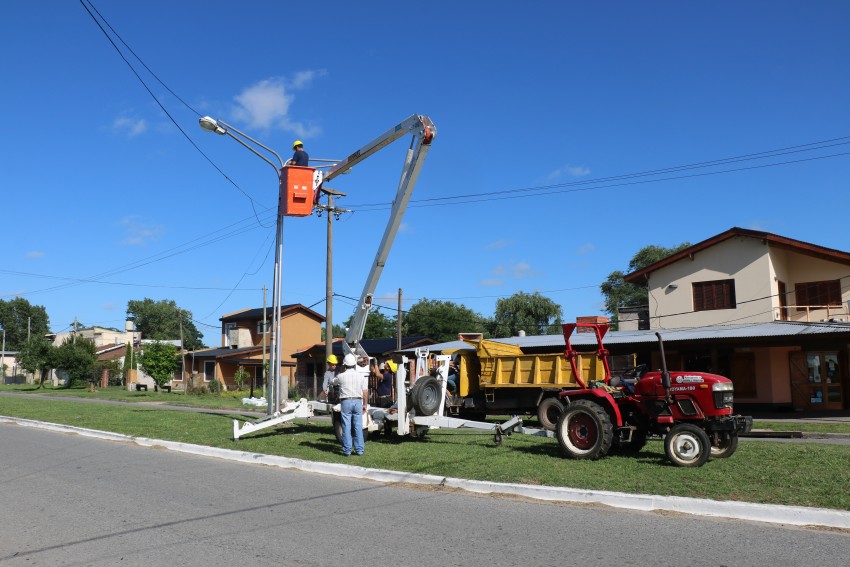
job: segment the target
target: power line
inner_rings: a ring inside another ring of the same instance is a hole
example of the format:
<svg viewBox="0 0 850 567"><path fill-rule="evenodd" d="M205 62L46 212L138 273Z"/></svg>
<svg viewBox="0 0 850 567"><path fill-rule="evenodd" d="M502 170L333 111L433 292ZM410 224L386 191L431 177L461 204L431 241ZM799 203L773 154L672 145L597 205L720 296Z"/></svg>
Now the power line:
<svg viewBox="0 0 850 567"><path fill-rule="evenodd" d="M423 199L411 199L409 207L423 207L452 205L531 197L538 197L556 194L589 191L667 181L724 174L763 168L781 166L850 155L850 151L820 156L737 168L654 179L602 185L593 185L599 183L657 175L661 172L671 172L708 167L716 164L737 162L815 150L850 144L849 140L843 142L811 148L788 151L774 150L753 155L773 154L760 157L752 157L742 156L738 159L732 158L672 167L656 170L588 180L575 181L548 185L438 197ZM361 211L382 210L389 208L393 203L382 202L348 205ZM800 148L825 143L816 141L815 143L789 147L784 149ZM825 141L845 140L850 137L843 137ZM493 197L499 195L509 195L504 197ZM559 188L568 188L560 190L552 191ZM592 185L587 188L582 185Z"/></svg>
<svg viewBox="0 0 850 567"><path fill-rule="evenodd" d="M130 62L86 4L86 1L94 9L106 25L114 32L114 30L108 22L93 5L90 0L80 0L83 7L119 55L159 107L189 143L229 182L249 200L257 222L266 229L271 227L263 225L259 218L255 205L255 199L231 179L193 140L154 94L145 81ZM173 95L197 115L202 116L175 94ZM152 71L151 73L170 93L174 94L172 90L163 83ZM142 64L150 72L148 66L127 46L129 50ZM116 36L122 43L126 44L116 32Z"/></svg>

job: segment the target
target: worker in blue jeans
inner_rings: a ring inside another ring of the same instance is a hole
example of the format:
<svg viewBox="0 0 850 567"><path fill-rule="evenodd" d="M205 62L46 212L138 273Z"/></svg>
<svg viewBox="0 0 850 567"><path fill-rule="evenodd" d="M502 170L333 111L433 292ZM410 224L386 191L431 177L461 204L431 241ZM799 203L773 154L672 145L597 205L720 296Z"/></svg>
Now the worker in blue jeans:
<svg viewBox="0 0 850 567"><path fill-rule="evenodd" d="M343 362L345 370L334 378L333 383L338 384L341 402L342 440L342 453L345 457L352 455L352 449L355 455L363 455L365 448L362 424L368 400L368 378L357 373L355 369L356 363L356 358L354 354L350 353L345 355Z"/></svg>

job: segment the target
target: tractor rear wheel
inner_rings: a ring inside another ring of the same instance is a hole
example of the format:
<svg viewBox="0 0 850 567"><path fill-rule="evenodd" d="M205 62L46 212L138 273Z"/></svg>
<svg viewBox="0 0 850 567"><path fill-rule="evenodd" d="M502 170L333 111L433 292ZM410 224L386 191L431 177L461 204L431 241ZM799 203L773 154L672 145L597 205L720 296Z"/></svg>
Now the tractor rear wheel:
<svg viewBox="0 0 850 567"><path fill-rule="evenodd" d="M538 406L537 411L538 420L542 428L550 431L554 431L557 425L558 419L563 411L564 407L557 397L551 396L542 400Z"/></svg>
<svg viewBox="0 0 850 567"><path fill-rule="evenodd" d="M738 435L735 433L719 433L715 435L711 448L711 458L728 458L735 452L738 446Z"/></svg>
<svg viewBox="0 0 850 567"><path fill-rule="evenodd" d="M666 456L673 464L683 467L699 467L706 463L711 453L711 443L706 432L698 426L687 423L680 423L672 427L665 437L664 443Z"/></svg>
<svg viewBox="0 0 850 567"><path fill-rule="evenodd" d="M567 406L562 413L556 426L556 433L559 444L564 452L571 458L595 460L605 456L611 448L614 435L610 417L604 409L598 404L588 400L578 400Z"/></svg>

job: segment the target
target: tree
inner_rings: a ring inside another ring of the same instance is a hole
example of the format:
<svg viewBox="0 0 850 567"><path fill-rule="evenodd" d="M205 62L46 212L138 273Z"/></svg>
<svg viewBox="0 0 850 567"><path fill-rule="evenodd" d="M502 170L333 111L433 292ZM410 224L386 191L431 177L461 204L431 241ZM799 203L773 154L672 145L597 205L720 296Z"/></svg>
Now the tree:
<svg viewBox="0 0 850 567"><path fill-rule="evenodd" d="M626 274L621 271L614 271L609 274L605 282L601 284L600 289L605 298L604 302L606 312L610 314L613 327L616 329L618 320L617 316L619 307L635 307L648 306L648 290L646 284L634 284L626 283L623 279ZM689 242L685 242L672 248L668 248L652 245L646 246L638 251L629 262L627 273L635 272L663 259L690 246Z"/></svg>
<svg viewBox="0 0 850 567"><path fill-rule="evenodd" d="M203 347L202 336L194 324L191 312L179 308L173 300L161 300L157 302L147 297L143 300L129 300L127 308L127 313L135 317L136 329L141 333L143 338L154 340L170 340L179 339L181 335L181 320L184 349L193 350Z"/></svg>
<svg viewBox="0 0 850 567"><path fill-rule="evenodd" d="M160 342L146 343L139 358L142 369L152 378L158 387L164 386L174 377L174 373L178 367L178 363L177 348L172 344Z"/></svg>
<svg viewBox="0 0 850 567"><path fill-rule="evenodd" d="M494 335L498 337L505 337L516 336L521 329L531 335L561 334L562 311L561 306L538 292L531 293L519 292L509 297L497 300L494 318Z"/></svg>
<svg viewBox="0 0 850 567"><path fill-rule="evenodd" d="M93 341L87 339L68 337L55 352L55 367L67 375L67 387L86 381L92 382L96 381L96 347Z"/></svg>
<svg viewBox="0 0 850 567"><path fill-rule="evenodd" d="M337 324L333 324L333 338L339 338L344 337L346 333L346 330L344 326ZM321 334L321 341L324 342L326 338L326 331L327 331L326 327L322 327Z"/></svg>
<svg viewBox="0 0 850 567"><path fill-rule="evenodd" d="M0 324L6 332L6 350L20 350L28 336L44 336L50 332L48 316L45 307L31 305L26 298L17 297L8 301L0 300Z"/></svg>
<svg viewBox="0 0 850 567"><path fill-rule="evenodd" d="M462 332L481 333L486 334L489 320L481 315L464 306L448 301L422 299L411 307L403 319L403 330L405 336L427 336L439 342L445 342L457 339L458 333Z"/></svg>
<svg viewBox="0 0 850 567"><path fill-rule="evenodd" d="M366 320L363 337L365 339L386 338L395 336L396 332L396 326L394 319L390 319L378 310L372 310L369 314ZM354 314L345 321L345 327L350 327L353 321ZM343 328L341 336L345 336L345 331Z"/></svg>
<svg viewBox="0 0 850 567"><path fill-rule="evenodd" d="M39 384L39 388L42 387L45 377L54 364L56 348L43 336L38 335L32 335L29 340L25 341L19 348L19 352L18 356L23 369L34 374L40 372Z"/></svg>

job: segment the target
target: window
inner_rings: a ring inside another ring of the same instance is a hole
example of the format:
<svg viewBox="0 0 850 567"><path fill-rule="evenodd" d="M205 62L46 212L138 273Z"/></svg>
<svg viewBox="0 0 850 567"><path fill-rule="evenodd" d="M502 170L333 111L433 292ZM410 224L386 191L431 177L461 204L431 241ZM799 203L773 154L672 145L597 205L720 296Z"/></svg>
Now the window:
<svg viewBox="0 0 850 567"><path fill-rule="evenodd" d="M183 380L183 363L181 360L178 364L177 368L175 369L173 377L173 381L182 382Z"/></svg>
<svg viewBox="0 0 850 567"><path fill-rule="evenodd" d="M795 284L796 305L802 307L798 307L797 311L805 311L806 306L814 307L835 306L841 306L841 289L839 280L830 280L826 281L808 282Z"/></svg>
<svg viewBox="0 0 850 567"><path fill-rule="evenodd" d="M264 321L262 320L257 322L257 334L259 335L268 334L270 326L268 321Z"/></svg>
<svg viewBox="0 0 850 567"><path fill-rule="evenodd" d="M224 338L225 342L224 346L229 347L231 346L231 331L236 330L237 326L236 323L226 323L224 327L224 332L225 336Z"/></svg>
<svg viewBox="0 0 850 567"><path fill-rule="evenodd" d="M734 281L733 279L692 283L693 285L694 311L700 311L726 309L735 309L736 303Z"/></svg>

